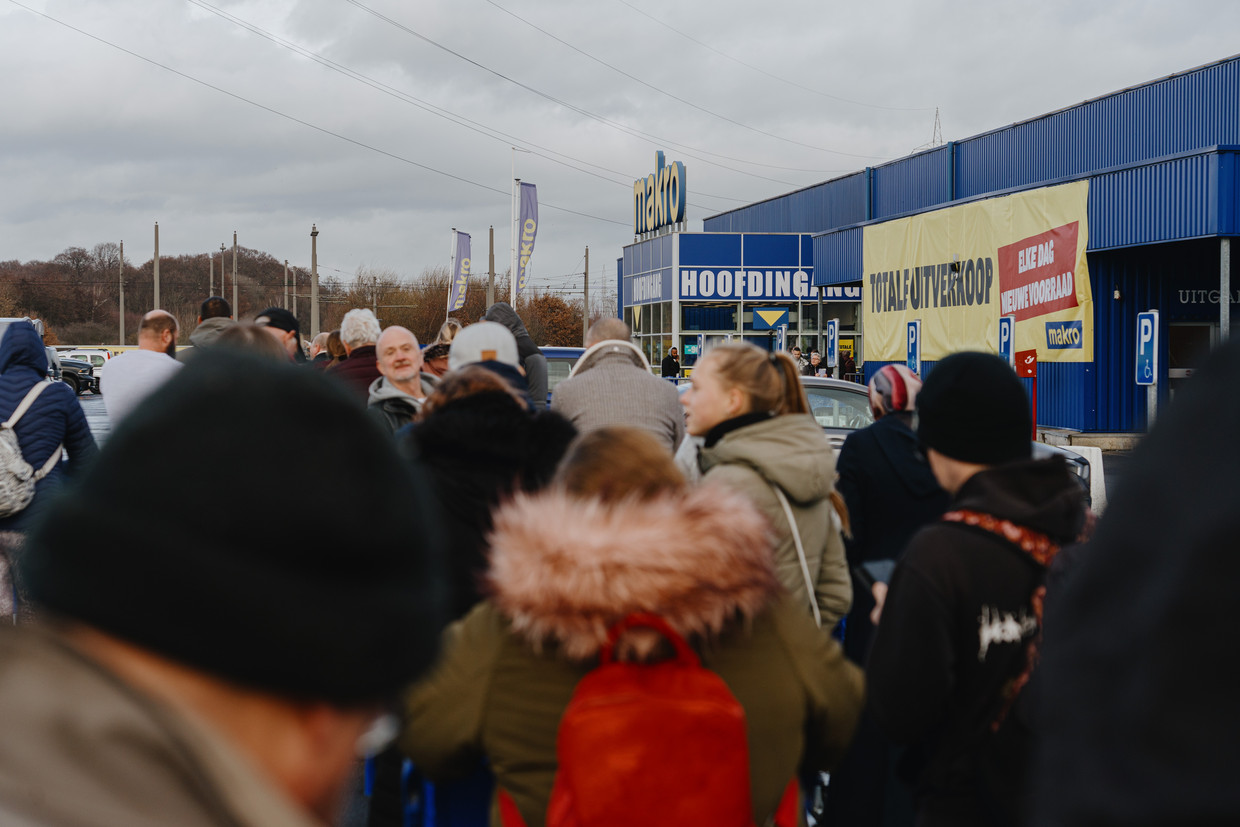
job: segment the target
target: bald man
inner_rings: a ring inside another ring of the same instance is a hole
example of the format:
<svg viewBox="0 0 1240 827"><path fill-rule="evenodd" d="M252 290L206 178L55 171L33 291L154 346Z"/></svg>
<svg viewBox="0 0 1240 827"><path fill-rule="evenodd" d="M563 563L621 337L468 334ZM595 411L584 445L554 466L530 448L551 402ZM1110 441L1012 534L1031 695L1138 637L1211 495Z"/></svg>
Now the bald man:
<svg viewBox="0 0 1240 827"><path fill-rule="evenodd" d="M402 326L391 326L383 331L376 342L376 365L381 376L373 381L369 387L368 412L375 421L380 423L392 434L416 417L429 393L433 391L436 379L433 375L422 373L423 359L418 341L412 332Z"/></svg>
<svg viewBox="0 0 1240 827"><path fill-rule="evenodd" d="M179 328L176 318L165 310L152 310L143 317L138 332L138 349L125 352L109 361L105 372L100 379L106 410L113 429L146 398L175 374L183 365L175 359L176 345Z"/></svg>

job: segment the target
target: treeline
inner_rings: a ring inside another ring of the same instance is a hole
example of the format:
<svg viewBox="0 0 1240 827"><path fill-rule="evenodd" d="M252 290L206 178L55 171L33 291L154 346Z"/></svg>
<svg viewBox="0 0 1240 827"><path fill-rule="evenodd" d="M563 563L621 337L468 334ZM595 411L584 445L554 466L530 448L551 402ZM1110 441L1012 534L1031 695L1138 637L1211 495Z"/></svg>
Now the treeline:
<svg viewBox="0 0 1240 827"><path fill-rule="evenodd" d="M133 346L141 316L154 307L153 259L137 266L127 259L122 269L119 244L105 241L89 249L70 246L49 261L0 261L0 316L28 316L44 319L48 344L117 344L119 335L121 285L123 280L125 342ZM428 269L412 281L401 279L391 272L361 267L350 279L320 276L320 329L333 330L350 308L372 308L385 326L399 324L410 328L421 341L433 340L445 318L449 275L447 267ZM227 278L221 287L220 257L204 254L160 257L160 305L181 321L181 344L188 343L202 300L213 292L232 301L232 249L223 256ZM516 306L534 340L542 345L581 345L584 305L580 297L568 300L549 292L528 289ZM270 306L285 305L285 265L266 252L240 247L237 252L237 318L248 319ZM298 266L289 268L288 307L296 312L306 338L310 331L310 269ZM485 311L486 277L470 279L465 306L452 315L466 323L478 320ZM613 292L592 297L590 319L616 314L615 296ZM505 300L508 293L507 274L496 279L496 299Z"/></svg>

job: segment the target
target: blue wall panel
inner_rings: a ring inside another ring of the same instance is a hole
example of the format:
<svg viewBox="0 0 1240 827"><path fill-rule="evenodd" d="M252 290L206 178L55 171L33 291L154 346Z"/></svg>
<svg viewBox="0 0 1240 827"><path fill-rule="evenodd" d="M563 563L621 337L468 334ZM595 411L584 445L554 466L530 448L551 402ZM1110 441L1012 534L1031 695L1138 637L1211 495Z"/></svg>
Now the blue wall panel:
<svg viewBox="0 0 1240 827"><path fill-rule="evenodd" d="M813 237L814 286L822 286L853 282L862 279L862 242L863 232L861 227L857 227Z"/></svg>
<svg viewBox="0 0 1240 827"><path fill-rule="evenodd" d="M1222 144L1240 144L1240 120L1237 116L1237 103L1240 99L1240 60L1233 59L1167 78L959 142L957 160L957 197L965 197L1036 183Z"/></svg>
<svg viewBox="0 0 1240 827"><path fill-rule="evenodd" d="M877 167L873 169L872 202L872 218L877 219L909 212L923 210L945 204L951 199L950 163L949 146L944 146Z"/></svg>
<svg viewBox="0 0 1240 827"><path fill-rule="evenodd" d="M704 219L703 226L705 232L817 232L824 229L852 224L865 220L865 177L863 173L857 173Z"/></svg>
<svg viewBox="0 0 1240 827"><path fill-rule="evenodd" d="M1221 155L1212 153L1180 158L1096 176L1090 179L1089 212L1090 231L1089 250L1095 250L1202 237L1219 232L1219 180Z"/></svg>

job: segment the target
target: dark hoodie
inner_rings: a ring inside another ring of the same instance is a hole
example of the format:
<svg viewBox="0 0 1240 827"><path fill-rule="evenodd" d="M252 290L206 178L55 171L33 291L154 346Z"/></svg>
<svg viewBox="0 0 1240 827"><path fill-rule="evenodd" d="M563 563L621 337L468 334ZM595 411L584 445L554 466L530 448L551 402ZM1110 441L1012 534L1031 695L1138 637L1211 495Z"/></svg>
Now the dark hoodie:
<svg viewBox="0 0 1240 827"><path fill-rule="evenodd" d="M891 742L908 745L900 773L914 788L921 824L1005 824L1021 811L1024 760L1030 747L1027 733L1006 738L1004 753L1012 762L996 767L987 751L989 726L1002 710L1001 688L1025 668L1027 645L1039 630L1030 600L1044 578L1044 569L1013 544L981 528L938 521L915 534L896 569L867 663L867 692L870 711ZM950 508L982 512L1046 535L1061 546L1073 541L1085 523L1084 495L1060 458L1013 462L974 474L953 498Z"/></svg>
<svg viewBox="0 0 1240 827"><path fill-rule="evenodd" d="M80 404L72 390L62 382L55 382L41 394L16 425L15 430L23 457L35 469L39 469L62 443L68 455L67 469L74 474L95 456L96 446ZM37 383L46 380L48 363L43 341L32 325L22 322L10 323L0 342L0 421L7 420L30 389ZM25 510L0 521L0 531L22 531L46 503L48 493L58 485L65 463L60 463L37 484L35 498Z"/></svg>
<svg viewBox="0 0 1240 827"><path fill-rule="evenodd" d="M525 371L529 395L535 408L541 410L547 407L548 381L547 365L545 357L529 335L521 319L512 307L506 302L498 302L488 307L483 320L500 323L511 332L516 340L520 362Z"/></svg>

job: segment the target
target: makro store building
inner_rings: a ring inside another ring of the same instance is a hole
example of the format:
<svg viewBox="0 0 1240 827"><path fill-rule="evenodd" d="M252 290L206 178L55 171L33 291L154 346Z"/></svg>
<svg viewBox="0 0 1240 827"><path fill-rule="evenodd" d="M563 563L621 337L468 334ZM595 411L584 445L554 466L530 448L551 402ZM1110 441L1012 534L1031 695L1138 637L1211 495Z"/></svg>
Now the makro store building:
<svg viewBox="0 0 1240 827"><path fill-rule="evenodd" d="M797 342L807 349L817 346L821 319L840 319L840 349L851 352L861 298L860 285L814 285L813 237L810 233L756 232L693 233L685 231L685 171L682 163L665 164L661 151L656 157L656 171L634 184L633 216L635 240L617 261L618 291L623 318L653 366L659 363L673 345L679 349L682 365L691 370L700 343L730 339L748 341L770 350L783 342L789 350Z"/></svg>
<svg viewBox="0 0 1240 827"><path fill-rule="evenodd" d="M1037 384L1038 425L1073 432L1135 432L1146 428L1148 388L1136 384L1139 314L1155 310L1156 354L1154 399L1164 402L1229 332L1240 298L1232 260L1232 240L1240 231L1240 57L1233 57L705 219L705 238L723 236L744 241L783 233L810 242L800 261L814 288L860 291L853 337L867 377L884 364L906 361L911 322L918 327L923 373L948 353L968 349L999 352L1001 327L1014 329L1013 350L1027 360ZM675 291L682 306L700 302L701 282L669 282L660 290ZM690 255L669 262L682 271L709 269L690 241ZM800 335L815 335L823 315L798 317Z"/></svg>

